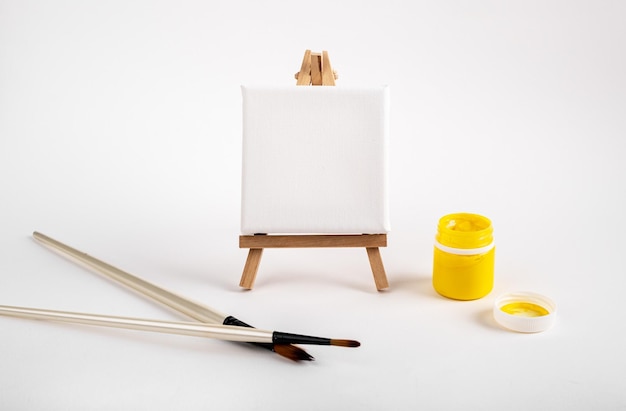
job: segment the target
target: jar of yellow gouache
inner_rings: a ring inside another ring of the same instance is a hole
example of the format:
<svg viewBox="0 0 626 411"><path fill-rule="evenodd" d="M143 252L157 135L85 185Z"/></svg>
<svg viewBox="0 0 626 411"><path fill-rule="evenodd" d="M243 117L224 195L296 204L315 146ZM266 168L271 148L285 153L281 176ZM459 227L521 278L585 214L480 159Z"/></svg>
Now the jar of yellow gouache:
<svg viewBox="0 0 626 411"><path fill-rule="evenodd" d="M439 220L438 229L435 242L433 268L433 287L440 294L451 299L464 300L472 300L481 298L490 293L493 287L494 277L495 250L493 238L493 230L491 222L488 218L480 215L467 213L457 213L444 216Z"/></svg>

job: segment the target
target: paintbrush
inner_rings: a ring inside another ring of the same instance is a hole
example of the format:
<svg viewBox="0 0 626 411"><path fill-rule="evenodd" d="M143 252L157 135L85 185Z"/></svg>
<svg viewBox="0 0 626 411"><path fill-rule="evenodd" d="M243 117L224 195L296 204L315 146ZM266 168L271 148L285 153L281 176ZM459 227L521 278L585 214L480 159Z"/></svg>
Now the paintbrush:
<svg viewBox="0 0 626 411"><path fill-rule="evenodd" d="M232 326L253 327L232 316L225 315L214 309L178 295L122 270L36 231L32 233L34 239L62 255L110 279L118 282L143 295L163 304L200 322L211 324L220 324ZM314 358L300 347L289 345L275 345L271 343L251 343L257 346L273 351L280 355L295 361L304 360L313 360Z"/></svg>
<svg viewBox="0 0 626 411"><path fill-rule="evenodd" d="M359 347L360 343L354 340L324 338L283 332L262 330L250 327L198 323L194 322L181 322L161 321L146 319L68 312L33 308L6 306L0 305L0 315L31 319L46 320L118 328L212 338L230 341L265 343L270 343L275 345L296 344L329 345L347 347Z"/></svg>

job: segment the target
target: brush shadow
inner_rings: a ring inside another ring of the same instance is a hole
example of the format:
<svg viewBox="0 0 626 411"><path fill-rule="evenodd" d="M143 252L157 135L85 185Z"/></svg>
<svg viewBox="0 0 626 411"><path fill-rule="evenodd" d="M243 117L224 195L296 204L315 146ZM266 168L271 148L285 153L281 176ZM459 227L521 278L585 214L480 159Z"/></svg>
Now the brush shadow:
<svg viewBox="0 0 626 411"><path fill-rule="evenodd" d="M61 330L70 338L76 335L85 338L97 340L101 343L110 340L118 344L122 342L138 347L159 347L188 353L192 352L207 355L223 355L227 354L239 357L241 354L236 351L267 351L271 356L275 354L247 343L226 341L216 339L192 337L134 330L119 329L106 327L90 326L57 322L42 322L37 326L43 328L48 327Z"/></svg>

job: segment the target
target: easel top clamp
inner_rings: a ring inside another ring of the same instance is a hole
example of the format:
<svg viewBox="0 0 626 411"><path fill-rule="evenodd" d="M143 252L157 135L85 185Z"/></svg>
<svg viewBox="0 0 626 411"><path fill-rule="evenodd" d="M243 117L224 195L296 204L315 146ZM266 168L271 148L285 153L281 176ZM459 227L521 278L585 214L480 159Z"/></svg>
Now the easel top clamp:
<svg viewBox="0 0 626 411"><path fill-rule="evenodd" d="M327 51L322 51L322 53L312 53L311 50L306 50L305 52L300 71L294 75L298 86L319 85L334 86L338 75L332 69Z"/></svg>
<svg viewBox="0 0 626 411"><path fill-rule="evenodd" d="M331 235L272 235L258 234L256 235L242 235L239 239L239 248L249 248L249 252L240 282L240 286L245 289L252 289L257 273L264 248L355 247L365 247L377 290L381 291L389 287L383 263L380 255L379 247L387 247L387 234ZM334 86L337 75L331 66L327 50L320 53L314 53L306 49L299 73L295 74L298 86L320 85L325 86Z"/></svg>

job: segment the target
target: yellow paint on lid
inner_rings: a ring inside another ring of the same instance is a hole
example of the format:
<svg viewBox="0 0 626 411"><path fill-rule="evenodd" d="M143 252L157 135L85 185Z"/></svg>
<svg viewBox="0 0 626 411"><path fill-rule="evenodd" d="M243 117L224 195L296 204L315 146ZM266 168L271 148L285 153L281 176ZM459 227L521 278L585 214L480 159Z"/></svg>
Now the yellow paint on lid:
<svg viewBox="0 0 626 411"><path fill-rule="evenodd" d="M494 318L499 324L508 329L515 331L527 333L532 333L544 331L552 327L556 318L556 305L551 299L539 294L528 292L516 292L502 295L496 299L493 309Z"/></svg>
<svg viewBox="0 0 626 411"><path fill-rule="evenodd" d="M528 302L513 302L515 303L510 303L503 306L500 309L506 313L513 315L521 316L526 317L538 317L548 315L549 311L537 304L532 303Z"/></svg>

